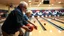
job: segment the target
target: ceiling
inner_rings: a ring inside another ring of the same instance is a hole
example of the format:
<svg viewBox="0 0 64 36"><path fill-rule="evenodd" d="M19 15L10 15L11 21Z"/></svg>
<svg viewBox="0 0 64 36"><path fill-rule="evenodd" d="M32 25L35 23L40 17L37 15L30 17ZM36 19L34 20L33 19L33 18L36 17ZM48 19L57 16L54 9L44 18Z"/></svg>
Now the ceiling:
<svg viewBox="0 0 64 36"><path fill-rule="evenodd" d="M32 10L37 9L35 10L40 9L46 9L44 10L49 9L63 9L64 7L64 0L50 0L50 4L43 4L43 1L45 0L0 0L0 9L9 10L9 7L8 6L12 4L14 7L18 5L21 1L23 1L27 2L29 6L28 9L28 10ZM14 8L11 8L12 11Z"/></svg>
<svg viewBox="0 0 64 36"><path fill-rule="evenodd" d="M61 6L64 7L64 0L50 0L50 4L43 4L43 0L0 0L0 4L9 5L14 4L12 5L17 5L21 2L19 1L24 1L28 3L30 7L38 7L36 6L43 7L48 7L48 6L52 7L50 6L55 7Z"/></svg>
<svg viewBox="0 0 64 36"><path fill-rule="evenodd" d="M45 0L20 0L22 1L26 1L29 5L31 7L38 7L36 6L43 7L47 7L49 6L52 7L50 6L54 7L58 6L56 7L60 6L64 6L64 0L50 0L50 4L43 4L43 1Z"/></svg>
<svg viewBox="0 0 64 36"><path fill-rule="evenodd" d="M20 0L0 0L0 4L2 4L7 5L7 6L12 4L13 5L18 5L20 2Z"/></svg>

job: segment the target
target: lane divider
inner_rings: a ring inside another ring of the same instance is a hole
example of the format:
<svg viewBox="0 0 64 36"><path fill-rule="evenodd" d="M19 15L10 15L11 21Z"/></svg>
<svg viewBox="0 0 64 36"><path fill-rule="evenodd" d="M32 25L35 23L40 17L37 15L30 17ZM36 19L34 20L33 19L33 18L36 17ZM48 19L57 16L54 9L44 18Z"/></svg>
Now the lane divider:
<svg viewBox="0 0 64 36"><path fill-rule="evenodd" d="M46 29L42 24L37 18L35 18L38 22L44 31L46 31Z"/></svg>
<svg viewBox="0 0 64 36"><path fill-rule="evenodd" d="M38 19L35 18L38 22L44 31L47 29L41 24L41 23ZM29 36L30 32L26 31L23 36Z"/></svg>
<svg viewBox="0 0 64 36"><path fill-rule="evenodd" d="M64 22L54 19L50 18L48 19L51 19L64 24Z"/></svg>
<svg viewBox="0 0 64 36"><path fill-rule="evenodd" d="M50 23L52 23L50 24L56 27L56 28L60 30L64 30L64 28L62 28L62 27L55 24L44 18L41 18L49 22Z"/></svg>

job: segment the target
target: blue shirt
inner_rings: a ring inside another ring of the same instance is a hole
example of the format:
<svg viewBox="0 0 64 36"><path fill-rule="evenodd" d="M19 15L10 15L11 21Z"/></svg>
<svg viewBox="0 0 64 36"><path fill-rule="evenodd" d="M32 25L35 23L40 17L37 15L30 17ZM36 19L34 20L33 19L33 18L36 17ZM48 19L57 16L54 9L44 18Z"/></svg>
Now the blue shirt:
<svg viewBox="0 0 64 36"><path fill-rule="evenodd" d="M27 16L28 15L23 14L24 17L27 22L29 19Z"/></svg>

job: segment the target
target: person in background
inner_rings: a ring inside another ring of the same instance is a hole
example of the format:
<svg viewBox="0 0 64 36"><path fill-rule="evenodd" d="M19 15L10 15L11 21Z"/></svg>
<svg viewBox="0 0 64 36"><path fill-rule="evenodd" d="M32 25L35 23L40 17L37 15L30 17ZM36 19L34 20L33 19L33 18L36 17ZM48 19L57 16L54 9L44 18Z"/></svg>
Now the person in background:
<svg viewBox="0 0 64 36"><path fill-rule="evenodd" d="M32 14L32 11L28 10L30 11L27 11L24 15L25 20L29 23L34 26L34 27L37 31L37 26L34 25L35 24L31 22L32 16L31 18Z"/></svg>
<svg viewBox="0 0 64 36"><path fill-rule="evenodd" d="M26 29L25 30L30 32L32 30L28 28L30 27L24 26L28 24L30 24L24 19L23 14L23 12L26 12L28 4L25 2L21 2L17 8L16 8L12 11L11 12L6 19L1 28L2 28L2 32L3 36L18 36L20 32L19 33L20 28Z"/></svg>

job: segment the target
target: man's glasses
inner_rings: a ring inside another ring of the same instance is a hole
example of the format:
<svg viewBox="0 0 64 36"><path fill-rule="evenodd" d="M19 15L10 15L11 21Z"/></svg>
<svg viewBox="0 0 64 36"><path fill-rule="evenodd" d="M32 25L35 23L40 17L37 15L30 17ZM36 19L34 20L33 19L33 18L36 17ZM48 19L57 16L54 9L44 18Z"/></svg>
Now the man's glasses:
<svg viewBox="0 0 64 36"><path fill-rule="evenodd" d="M22 7L25 9L27 9L27 7Z"/></svg>

